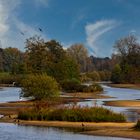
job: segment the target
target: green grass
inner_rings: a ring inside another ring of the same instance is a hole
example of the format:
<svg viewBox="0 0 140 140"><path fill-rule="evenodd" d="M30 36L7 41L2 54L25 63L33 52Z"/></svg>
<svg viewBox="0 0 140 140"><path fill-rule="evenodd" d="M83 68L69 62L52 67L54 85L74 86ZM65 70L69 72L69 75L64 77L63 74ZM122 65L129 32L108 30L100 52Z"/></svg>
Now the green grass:
<svg viewBox="0 0 140 140"><path fill-rule="evenodd" d="M43 120L58 121L62 121L79 122L124 122L126 121L125 117L121 114L115 113L107 109L100 107L82 107L84 108L78 107L73 107L69 108L67 107L63 107L65 108L55 109L41 109L39 110L33 109L20 112L18 116L18 119L29 120Z"/></svg>

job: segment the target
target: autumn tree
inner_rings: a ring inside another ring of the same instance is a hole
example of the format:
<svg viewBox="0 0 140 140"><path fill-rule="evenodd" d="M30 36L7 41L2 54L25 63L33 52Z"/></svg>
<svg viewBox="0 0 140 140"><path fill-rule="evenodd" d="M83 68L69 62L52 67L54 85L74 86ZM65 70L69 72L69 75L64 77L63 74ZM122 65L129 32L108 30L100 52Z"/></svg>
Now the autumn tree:
<svg viewBox="0 0 140 140"><path fill-rule="evenodd" d="M70 57L67 54L60 43L55 40L45 41L39 37L38 36L34 36L34 37L27 39L26 44L26 59L28 71L31 73L47 73L48 75L53 77L59 82L65 79L76 78L78 77L78 67L75 61Z"/></svg>
<svg viewBox="0 0 140 140"><path fill-rule="evenodd" d="M23 54L20 50L16 48L8 47L9 48L5 48L3 51L3 57L4 61L3 59L4 63L3 61L4 65L4 70L8 72L11 72L12 74L16 74L20 73L20 67L23 63Z"/></svg>
<svg viewBox="0 0 140 140"><path fill-rule="evenodd" d="M73 45L69 48L67 50L68 55L73 58L74 58L78 65L79 65L80 69L81 72L85 72L86 70L87 64L88 52L86 48L85 48L83 44L75 44Z"/></svg>
<svg viewBox="0 0 140 140"><path fill-rule="evenodd" d="M115 48L120 59L120 64L122 80L124 82L131 83L129 82L133 83L140 82L140 44L138 42L136 37L132 35L129 35L129 36L122 38L115 43L114 48Z"/></svg>

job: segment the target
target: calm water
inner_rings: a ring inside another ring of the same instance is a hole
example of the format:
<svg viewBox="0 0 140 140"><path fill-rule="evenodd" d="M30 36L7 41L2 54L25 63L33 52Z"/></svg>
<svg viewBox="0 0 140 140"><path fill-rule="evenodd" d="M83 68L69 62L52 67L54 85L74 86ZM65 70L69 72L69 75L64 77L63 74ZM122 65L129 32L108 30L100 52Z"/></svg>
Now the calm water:
<svg viewBox="0 0 140 140"><path fill-rule="evenodd" d="M66 130L48 127L22 126L21 125L19 126L15 124L1 123L0 124L0 140L37 140L41 139L42 140L133 140L131 139L118 138L110 137L93 136L83 135L79 134L66 131ZM140 92L139 90L123 89L115 88L111 88L103 85L105 94L117 98L106 99L102 99L96 100L98 105L102 105L103 107L103 101L110 100L114 100L118 99L120 100L127 99L131 100L132 99L140 99ZM10 87L6 88L0 89L0 102L16 101L19 100L20 88L13 88ZM129 108L106 107L113 110L125 113L126 112L130 114L131 117L132 115L132 120L134 119L135 121L135 113L130 111ZM92 106L95 104L95 100L88 100L90 101L83 102L79 102L79 105L85 105Z"/></svg>
<svg viewBox="0 0 140 140"><path fill-rule="evenodd" d="M108 137L92 136L85 135L73 133L72 132L68 132L62 129L42 127L23 126L20 126L13 124L0 123L0 140L131 140L133 139L116 138L112 137Z"/></svg>
<svg viewBox="0 0 140 140"><path fill-rule="evenodd" d="M19 97L21 89L16 87L5 87L1 89L0 90L0 103L12 101L18 101L19 99Z"/></svg>
<svg viewBox="0 0 140 140"><path fill-rule="evenodd" d="M140 115L135 112L135 109L140 109L140 107L118 107L106 106L104 105L104 101L119 100L139 100L140 98L140 90L129 89L121 88L116 88L110 87L103 85L102 86L104 89L104 95L110 96L113 98L103 99L90 99L87 101L83 102L79 102L78 105L83 106L94 106L95 104L99 106L103 106L103 107L107 108L116 112L120 112L124 114L127 118L128 121L135 122L140 118Z"/></svg>

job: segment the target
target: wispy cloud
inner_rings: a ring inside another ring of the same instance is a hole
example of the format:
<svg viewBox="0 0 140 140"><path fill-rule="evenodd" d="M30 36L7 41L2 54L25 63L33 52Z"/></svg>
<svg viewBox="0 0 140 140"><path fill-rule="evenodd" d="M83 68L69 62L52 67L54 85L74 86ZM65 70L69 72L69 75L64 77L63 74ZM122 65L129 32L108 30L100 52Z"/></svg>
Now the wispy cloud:
<svg viewBox="0 0 140 140"><path fill-rule="evenodd" d="M89 48L89 50L93 52L97 55L98 55L98 52L99 46L97 46L97 41L99 41L104 34L110 31L118 25L118 22L117 22L113 20L100 20L102 21L98 21L95 23L91 23L86 25L85 28L87 37L86 38L87 45Z"/></svg>
<svg viewBox="0 0 140 140"><path fill-rule="evenodd" d="M17 9L23 1L21 0L0 0L0 42L2 43L2 47L7 47L9 46L16 47L22 50L24 49L24 42L26 38L32 36L36 34L39 35L41 34L44 37L46 37L43 33L39 32L39 30L34 27L31 26L18 19L17 15L18 13ZM48 0L32 0L41 4L46 4ZM24 33L24 35L22 34L20 33Z"/></svg>

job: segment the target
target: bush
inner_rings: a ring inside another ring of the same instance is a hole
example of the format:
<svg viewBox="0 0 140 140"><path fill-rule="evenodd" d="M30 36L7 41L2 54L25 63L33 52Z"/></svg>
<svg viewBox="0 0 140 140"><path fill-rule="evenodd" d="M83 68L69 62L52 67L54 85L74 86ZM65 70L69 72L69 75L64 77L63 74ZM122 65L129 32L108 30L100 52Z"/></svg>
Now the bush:
<svg viewBox="0 0 140 140"><path fill-rule="evenodd" d="M24 77L24 75L20 75L20 74L15 75L7 73L0 73L0 84L13 84L13 81L17 87L18 86L19 86L21 82Z"/></svg>
<svg viewBox="0 0 140 140"><path fill-rule="evenodd" d="M93 85L90 85L83 89L84 92L90 92L103 91L103 89L100 85L96 84L91 84Z"/></svg>
<svg viewBox="0 0 140 140"><path fill-rule="evenodd" d="M91 78L93 82L94 81L100 81L100 76L98 72L96 71L92 71L94 72L87 73L87 77Z"/></svg>
<svg viewBox="0 0 140 140"><path fill-rule="evenodd" d="M63 80L65 81L61 82L61 86L64 91L71 92L76 92L76 88L79 87L80 83L77 79L73 79L69 80Z"/></svg>
<svg viewBox="0 0 140 140"><path fill-rule="evenodd" d="M66 81L64 81L62 85L62 89L67 92L73 92L71 93L76 92L91 92L102 91L103 90L101 86L97 84L88 85L90 86L80 84L78 81L72 80L74 81L70 80L72 81L68 80Z"/></svg>
<svg viewBox="0 0 140 140"><path fill-rule="evenodd" d="M37 100L45 99L49 98L56 97L59 95L59 88L57 83L56 80L49 76L45 74L37 74L35 75L31 75L27 76L24 80L22 80L21 86L23 87L22 89L22 93L24 97L30 97L30 96L35 98Z"/></svg>
<svg viewBox="0 0 140 140"><path fill-rule="evenodd" d="M76 108L70 107L72 108L64 107L66 108L52 109L42 109L38 111L35 110L35 109L22 112L19 113L18 117L19 119L28 120L46 120L59 121L63 121L80 122L124 122L126 121L125 117L121 114L115 113L107 109L100 107L83 107L85 108L78 107L74 107Z"/></svg>

